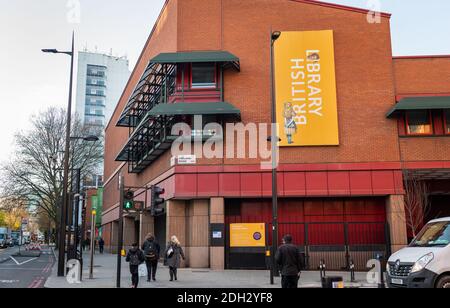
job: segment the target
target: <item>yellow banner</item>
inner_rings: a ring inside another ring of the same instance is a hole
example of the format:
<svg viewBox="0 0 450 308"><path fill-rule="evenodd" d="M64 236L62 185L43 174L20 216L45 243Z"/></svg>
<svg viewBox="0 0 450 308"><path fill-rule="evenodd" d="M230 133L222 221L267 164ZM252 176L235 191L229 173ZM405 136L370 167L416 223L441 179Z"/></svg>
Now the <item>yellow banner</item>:
<svg viewBox="0 0 450 308"><path fill-rule="evenodd" d="M255 223L253 224L230 224L230 247L266 247L265 227L264 223Z"/></svg>
<svg viewBox="0 0 450 308"><path fill-rule="evenodd" d="M281 146L306 146L339 145L335 68L333 30L324 31L282 32L274 47L275 81L276 92L277 120L280 130Z"/></svg>

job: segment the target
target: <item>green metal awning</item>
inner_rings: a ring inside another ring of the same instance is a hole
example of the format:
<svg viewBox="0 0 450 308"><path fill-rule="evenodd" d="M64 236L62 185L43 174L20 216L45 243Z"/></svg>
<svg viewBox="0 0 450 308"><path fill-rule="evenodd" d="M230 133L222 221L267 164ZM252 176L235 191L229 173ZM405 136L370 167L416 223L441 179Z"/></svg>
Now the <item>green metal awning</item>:
<svg viewBox="0 0 450 308"><path fill-rule="evenodd" d="M238 70L240 71L239 58L229 52L225 51L197 51L195 52L186 52L166 53L162 53L150 60L150 63L168 64L187 63L206 63L211 62L224 63L228 63Z"/></svg>
<svg viewBox="0 0 450 308"><path fill-rule="evenodd" d="M159 104L149 111L148 113L150 116L171 115L240 115L240 110L231 104L226 102L214 102L210 103L179 103L163 104Z"/></svg>
<svg viewBox="0 0 450 308"><path fill-rule="evenodd" d="M395 117L399 114L404 111L413 110L425 110L446 109L450 109L450 96L442 96L437 97L436 96L432 97L411 97L405 98L399 101L389 112L386 116L387 118L391 118Z"/></svg>

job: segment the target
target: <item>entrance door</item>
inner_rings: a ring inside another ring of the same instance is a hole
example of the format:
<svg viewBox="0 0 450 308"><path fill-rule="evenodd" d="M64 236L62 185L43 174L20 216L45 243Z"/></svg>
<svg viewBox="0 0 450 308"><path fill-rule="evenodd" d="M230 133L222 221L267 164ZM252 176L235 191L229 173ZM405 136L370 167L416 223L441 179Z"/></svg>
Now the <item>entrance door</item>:
<svg viewBox="0 0 450 308"><path fill-rule="evenodd" d="M134 238L136 243L139 243L140 233L140 222L139 220L135 220L134 231Z"/></svg>
<svg viewBox="0 0 450 308"><path fill-rule="evenodd" d="M330 198L280 199L279 206L279 234L278 243L281 243L282 237L287 234L292 235L294 242L305 256L308 269L316 270L321 262L324 262L329 270L340 270L349 268L350 263L354 263L356 270L366 270L367 260L374 259L377 254L388 255L389 251L389 234L386 227L385 198ZM232 223L267 223L267 231L272 229L271 221L272 217L270 200L227 200L226 207L226 221L227 227ZM242 255L235 256L233 251L227 247L226 252L227 268L260 268L263 263L256 260L252 255L253 251L239 251ZM268 244L270 248L272 241L272 233L268 232ZM264 260L264 252L260 251L261 260ZM229 232L227 232L227 243L229 238Z"/></svg>
<svg viewBox="0 0 450 308"><path fill-rule="evenodd" d="M161 255L162 257L164 250L165 252L167 240L166 239L166 214L163 215L159 216L158 216L154 218L154 225L155 235L156 241L160 244L161 250L162 251Z"/></svg>

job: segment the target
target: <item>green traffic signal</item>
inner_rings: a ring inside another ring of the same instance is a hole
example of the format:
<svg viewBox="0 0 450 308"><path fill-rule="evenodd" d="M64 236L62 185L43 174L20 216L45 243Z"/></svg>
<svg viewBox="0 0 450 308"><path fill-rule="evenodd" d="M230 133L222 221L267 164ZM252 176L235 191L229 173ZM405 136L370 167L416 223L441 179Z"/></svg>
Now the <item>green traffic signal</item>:
<svg viewBox="0 0 450 308"><path fill-rule="evenodd" d="M125 200L124 208L125 210L129 210L133 209L134 206L133 201L128 201L130 200L126 201Z"/></svg>

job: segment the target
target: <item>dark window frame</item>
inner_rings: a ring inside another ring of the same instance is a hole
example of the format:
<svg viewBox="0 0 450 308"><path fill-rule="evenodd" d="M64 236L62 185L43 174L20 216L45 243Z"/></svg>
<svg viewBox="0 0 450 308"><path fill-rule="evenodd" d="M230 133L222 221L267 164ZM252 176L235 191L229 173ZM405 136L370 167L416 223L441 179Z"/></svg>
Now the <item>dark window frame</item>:
<svg viewBox="0 0 450 308"><path fill-rule="evenodd" d="M445 135L450 135L450 109L445 109L447 110L443 110L442 115L443 113L444 132Z"/></svg>
<svg viewBox="0 0 450 308"><path fill-rule="evenodd" d="M197 63L190 63L190 80L189 85L190 89L196 90L207 89L217 89L218 87L218 70L217 63L204 63L201 62ZM193 70L194 72L193 66L196 64L211 64L214 68L214 85L210 85L204 84L204 86L200 85L202 84L194 85L193 80Z"/></svg>
<svg viewBox="0 0 450 308"><path fill-rule="evenodd" d="M430 129L431 129L429 133L414 133L410 132L409 119L409 113L414 111L412 110L410 111L406 111L404 115L405 121L405 132L407 136L431 136L435 134L435 131L433 123L433 118L431 110L426 110L426 111L428 115Z"/></svg>

